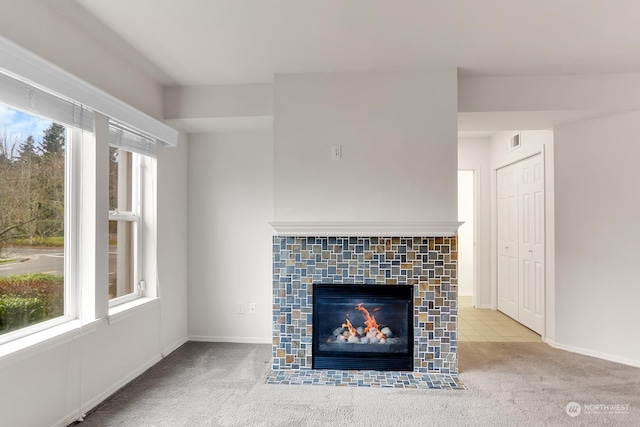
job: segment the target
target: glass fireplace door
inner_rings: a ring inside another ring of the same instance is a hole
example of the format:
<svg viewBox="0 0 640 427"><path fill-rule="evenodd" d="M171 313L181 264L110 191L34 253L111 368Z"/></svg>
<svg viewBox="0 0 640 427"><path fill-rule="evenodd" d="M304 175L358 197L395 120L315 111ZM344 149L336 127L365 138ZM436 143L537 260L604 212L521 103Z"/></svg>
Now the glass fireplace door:
<svg viewBox="0 0 640 427"><path fill-rule="evenodd" d="M353 285L316 284L313 291L313 368L318 369L362 369L385 370L413 370L413 286Z"/></svg>

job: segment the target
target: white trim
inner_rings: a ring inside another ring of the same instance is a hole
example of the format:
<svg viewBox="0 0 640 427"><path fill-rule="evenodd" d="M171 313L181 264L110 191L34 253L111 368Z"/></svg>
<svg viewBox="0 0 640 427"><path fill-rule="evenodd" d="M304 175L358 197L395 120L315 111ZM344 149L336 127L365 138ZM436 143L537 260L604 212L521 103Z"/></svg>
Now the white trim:
<svg viewBox="0 0 640 427"><path fill-rule="evenodd" d="M189 336L189 341L200 342L211 342L234 343L259 344L272 344L273 342L272 338L250 337L231 337L209 336Z"/></svg>
<svg viewBox="0 0 640 427"><path fill-rule="evenodd" d="M96 111L154 137L169 145L176 146L178 139L178 131L175 130L96 87L1 36L0 37L0 69L17 78L26 80L44 89L55 93L63 97L77 102Z"/></svg>
<svg viewBox="0 0 640 427"><path fill-rule="evenodd" d="M67 128L66 133L65 185L64 250L64 309L66 315L83 320L90 320L87 318L82 318L81 301L81 295L83 291L80 278L80 251L82 247L80 239L81 235L81 228L79 224L81 201L81 181L82 155L81 146L83 139L84 131L77 128Z"/></svg>
<svg viewBox="0 0 640 427"><path fill-rule="evenodd" d="M189 341L185 338L180 340L169 347L170 351L168 351L166 355L158 355L153 357L148 362L137 369L131 374L95 397L87 402L82 404L81 405L80 413L86 414L111 396L120 389L128 384L161 361L165 357ZM74 409L71 413L67 415L61 420L53 425L56 427L66 427L78 420L78 410Z"/></svg>
<svg viewBox="0 0 640 427"><path fill-rule="evenodd" d="M121 221L136 222L139 220L139 216L136 213L128 211L113 211L109 210L109 221Z"/></svg>
<svg viewBox="0 0 640 427"><path fill-rule="evenodd" d="M433 237L448 237L455 236L462 222L417 222L413 223L391 222L271 222L270 224L274 229L277 235L284 236L366 236L393 237L412 237L416 236Z"/></svg>
<svg viewBox="0 0 640 427"><path fill-rule="evenodd" d="M76 320L76 316L68 314L64 314L57 317L21 327L17 329L6 332L0 336L0 358L3 353L1 348L5 345L12 342L12 341L19 340L30 335L36 334L45 330L59 326ZM68 283L64 282L64 308L70 307L66 300L70 297L73 298L73 295L69 295L67 288Z"/></svg>
<svg viewBox="0 0 640 427"><path fill-rule="evenodd" d="M544 339L544 341L552 347L558 349L574 353L597 358L600 359L640 368L640 360L635 360L595 351L578 347L558 343L552 340Z"/></svg>
<svg viewBox="0 0 640 427"><path fill-rule="evenodd" d="M24 362L24 360L53 349L57 347L70 342L79 337L96 331L101 321L95 320L82 325L80 320L74 320L47 329L4 344L0 348L0 369L4 369L16 363Z"/></svg>
<svg viewBox="0 0 640 427"><path fill-rule="evenodd" d="M155 307L159 302L159 298L150 298L140 297L128 302L120 304L110 308L109 309L107 320L110 325Z"/></svg>
<svg viewBox="0 0 640 427"><path fill-rule="evenodd" d="M146 371L162 360L161 355L156 355L124 378L114 384L106 390L87 402L82 404L80 411L80 413L85 414L89 413L93 409L108 398L141 375ZM53 426L57 427L63 427L68 426L78 420L78 409L74 409L71 414L67 415Z"/></svg>
<svg viewBox="0 0 640 427"><path fill-rule="evenodd" d="M161 353L161 355L164 359L166 357L181 347L189 341L187 337L184 337L170 345L166 346L165 351Z"/></svg>
<svg viewBox="0 0 640 427"><path fill-rule="evenodd" d="M139 281L135 280L132 282L135 284L134 288L136 288L132 292L115 298L109 299L109 309L126 304L139 298L140 298L141 294L139 283Z"/></svg>
<svg viewBox="0 0 640 427"><path fill-rule="evenodd" d="M494 307L493 309L490 304L479 304L481 305L476 305L475 308L480 309L486 309L490 310L497 311Z"/></svg>

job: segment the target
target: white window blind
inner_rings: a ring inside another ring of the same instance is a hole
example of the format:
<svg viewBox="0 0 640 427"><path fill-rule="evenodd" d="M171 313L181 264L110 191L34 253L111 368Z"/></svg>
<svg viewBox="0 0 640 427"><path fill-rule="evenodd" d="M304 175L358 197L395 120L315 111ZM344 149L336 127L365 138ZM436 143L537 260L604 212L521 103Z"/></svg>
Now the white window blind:
<svg viewBox="0 0 640 427"><path fill-rule="evenodd" d="M155 158L157 144L156 140L148 136L130 129L116 122L110 121L109 128L109 142L110 146L122 149Z"/></svg>
<svg viewBox="0 0 640 427"><path fill-rule="evenodd" d="M72 99L77 103L92 111L97 111L121 123L126 123L130 126L166 144L176 147L178 140L178 131L147 115L105 92L95 87L5 38L0 35L0 72L13 76L19 76L24 80L41 88L45 88L50 92L58 94L67 99Z"/></svg>
<svg viewBox="0 0 640 427"><path fill-rule="evenodd" d="M13 77L4 73L0 73L0 98L2 102L12 107L34 115L39 116L58 123L92 132L94 131L94 116L91 110L79 104L43 90L24 81Z"/></svg>

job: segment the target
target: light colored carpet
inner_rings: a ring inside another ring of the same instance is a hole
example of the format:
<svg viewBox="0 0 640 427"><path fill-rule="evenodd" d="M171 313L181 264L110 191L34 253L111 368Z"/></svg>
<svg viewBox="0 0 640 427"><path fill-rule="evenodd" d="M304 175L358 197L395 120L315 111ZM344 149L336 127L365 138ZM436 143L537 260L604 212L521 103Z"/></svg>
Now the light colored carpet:
<svg viewBox="0 0 640 427"><path fill-rule="evenodd" d="M544 343L493 343L461 342L459 350L460 377L468 390L410 390L323 386L268 385L263 382L270 368L271 346L266 345L189 342L100 405L82 422L81 427L134 426L418 426L424 425L517 426L611 425L616 426L640 426L640 369L553 349ZM578 402L582 411L572 418L565 409L569 402Z"/></svg>

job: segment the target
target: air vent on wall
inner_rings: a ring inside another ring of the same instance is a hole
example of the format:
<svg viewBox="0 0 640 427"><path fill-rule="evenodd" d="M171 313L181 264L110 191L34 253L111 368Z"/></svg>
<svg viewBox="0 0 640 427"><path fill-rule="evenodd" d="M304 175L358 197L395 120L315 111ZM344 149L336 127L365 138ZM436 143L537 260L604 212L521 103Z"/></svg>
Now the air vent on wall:
<svg viewBox="0 0 640 427"><path fill-rule="evenodd" d="M512 150L520 147L521 143L520 136L520 134L517 134L515 135L509 139L508 148L508 150Z"/></svg>

